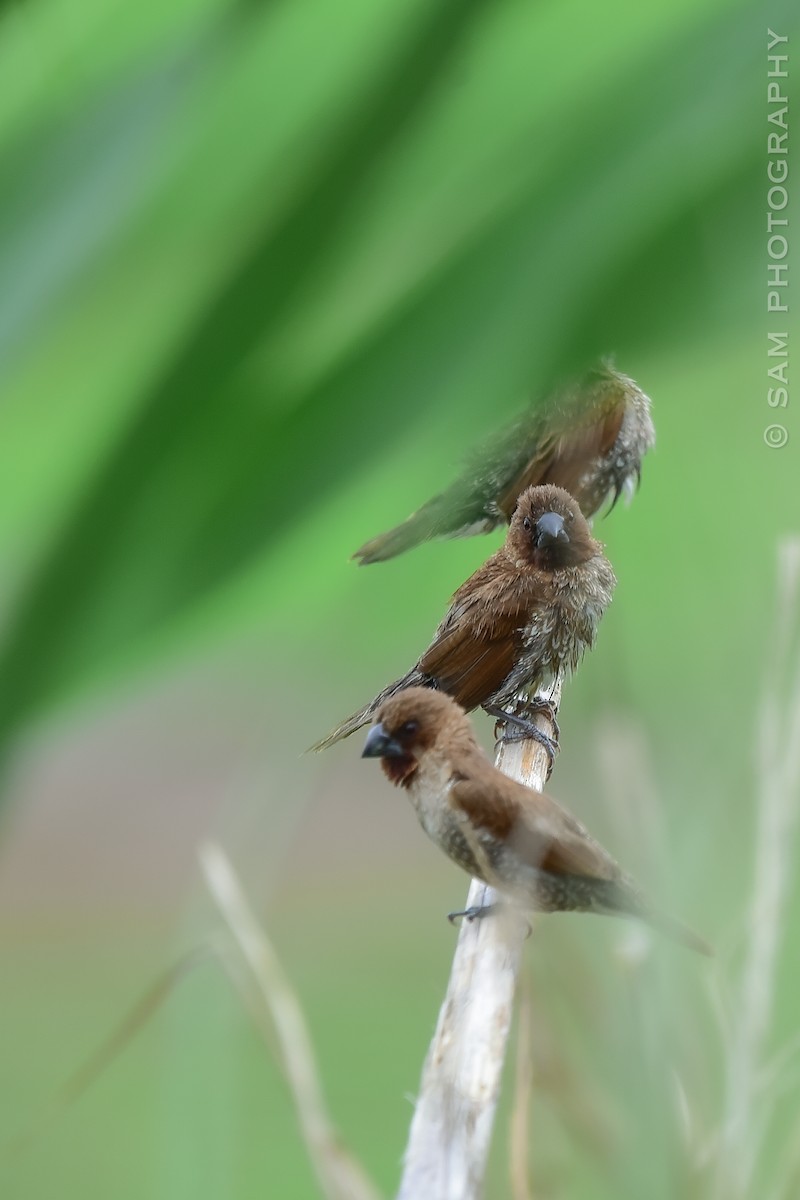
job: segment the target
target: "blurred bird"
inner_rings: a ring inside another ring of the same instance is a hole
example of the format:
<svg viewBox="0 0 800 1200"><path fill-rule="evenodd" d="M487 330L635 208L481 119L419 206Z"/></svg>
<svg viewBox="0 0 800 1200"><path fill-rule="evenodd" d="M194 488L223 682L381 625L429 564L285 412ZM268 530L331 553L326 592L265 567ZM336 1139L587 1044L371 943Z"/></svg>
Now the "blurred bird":
<svg viewBox="0 0 800 1200"><path fill-rule="evenodd" d="M533 693L576 668L585 650L592 646L599 622L611 599L616 580L599 542L595 541L577 503L564 490L549 485L528 488L519 499L504 544L457 590L430 646L412 668L310 749L324 749L367 724L381 704L390 696L406 688L419 685L449 693L468 711L481 705L492 716L524 727L528 735L543 743L553 759L554 744L534 726L507 710L521 693ZM530 700L530 707L549 707Z"/></svg>
<svg viewBox="0 0 800 1200"><path fill-rule="evenodd" d="M365 543L354 555L362 565L387 560L429 539L485 533L510 520L519 497L528 486L549 483L562 487L573 495L587 518L591 518L610 497L613 507L623 490L631 495L639 481L643 456L654 444L655 432L650 413L650 400L631 379L604 362L578 382L553 394L542 404L528 410L473 455L461 476L445 491L431 499L403 523Z"/></svg>
<svg viewBox="0 0 800 1200"><path fill-rule="evenodd" d="M547 912L575 911L638 916L699 953L711 954L710 946L686 927L653 909L633 882L577 819L549 797L507 777L492 765L479 746L465 712L450 697L421 688L410 688L386 700L377 713L378 720L367 736L362 757L378 757L389 781L405 788L425 832L460 868L501 892L507 900L527 910ZM476 919L493 910L494 904L449 915Z"/></svg>

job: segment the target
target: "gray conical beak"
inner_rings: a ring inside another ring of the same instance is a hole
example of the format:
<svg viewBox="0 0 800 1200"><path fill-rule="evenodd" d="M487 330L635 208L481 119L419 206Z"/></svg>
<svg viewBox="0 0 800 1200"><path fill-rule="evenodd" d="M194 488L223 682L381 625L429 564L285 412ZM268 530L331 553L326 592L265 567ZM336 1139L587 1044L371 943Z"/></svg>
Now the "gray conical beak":
<svg viewBox="0 0 800 1200"><path fill-rule="evenodd" d="M381 723L377 723L372 727L367 736L362 753L362 758L392 758L405 757L406 753L400 743L389 735Z"/></svg>
<svg viewBox="0 0 800 1200"><path fill-rule="evenodd" d="M536 522L536 546L570 541L563 516L551 511L543 514Z"/></svg>

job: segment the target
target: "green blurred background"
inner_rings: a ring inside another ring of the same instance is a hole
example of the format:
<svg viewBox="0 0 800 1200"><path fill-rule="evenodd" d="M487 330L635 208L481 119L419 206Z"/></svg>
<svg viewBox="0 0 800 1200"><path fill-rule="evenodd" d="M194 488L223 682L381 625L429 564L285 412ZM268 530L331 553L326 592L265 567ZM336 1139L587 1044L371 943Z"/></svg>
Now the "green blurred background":
<svg viewBox="0 0 800 1200"><path fill-rule="evenodd" d="M616 0L177 0L124 6L114 0L14 0L0 7L0 747L4 790L0 832L0 1136L25 1128L154 978L183 950L220 928L197 873L197 846L212 835L227 848L304 1004L342 1134L387 1195L397 1180L411 1102L440 1003L455 939L443 915L465 895L465 880L426 842L403 800L362 762L359 737L314 760L302 748L405 668L423 647L454 589L494 548L500 537L431 545L383 566L358 569L347 560L358 546L450 481L462 455L551 381L607 353L653 397L658 443L630 509L597 523L620 580L596 650L564 695L561 754L551 786L665 904L719 948L712 967L621 923L568 917L542 922L526 951L537 1062L530 1136L533 1195L646 1199L710 1195L720 1174L712 1144L704 1170L691 1169L678 1103L681 1080L693 1149L711 1137L723 1114L736 1017L738 978L750 903L759 765L756 738L764 659L774 643L776 542L800 527L799 426L790 404L788 446L771 450L763 429L777 417L766 403L766 28L795 37L796 5L675 0L647 6ZM298 1199L319 1195L276 1062L226 981L212 965L198 968L96 1084L19 1158L0 1157L3 1197ZM796 1197L794 1061L758 1102L765 1136L752 1195ZM781 1048L796 1028L800 897L791 891L767 1050ZM506 1197L509 1095L497 1129L489 1195ZM725 1037L708 996L716 990L731 1004L734 1026Z"/></svg>

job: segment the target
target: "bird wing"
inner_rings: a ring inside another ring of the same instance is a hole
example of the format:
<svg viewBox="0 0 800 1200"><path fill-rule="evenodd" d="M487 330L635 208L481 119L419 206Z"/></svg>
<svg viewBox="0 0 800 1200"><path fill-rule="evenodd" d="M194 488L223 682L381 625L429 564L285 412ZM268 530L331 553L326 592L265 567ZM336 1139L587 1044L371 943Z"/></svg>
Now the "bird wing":
<svg viewBox="0 0 800 1200"><path fill-rule="evenodd" d="M564 488L580 501L579 490L581 479L592 462L610 451L619 435L625 412L625 393L620 390L602 405L594 404L584 412L571 413L569 420L565 415L560 426L551 429L536 442L521 471L513 476L497 497L497 506L510 520L521 492L531 485L552 484Z"/></svg>
<svg viewBox="0 0 800 1200"><path fill-rule="evenodd" d="M504 589L491 575L481 583L471 578L469 590L457 592L450 608L437 630L434 639L417 664L417 669L469 710L487 701L501 686L513 670L524 644L524 630L530 622L535 600L518 588Z"/></svg>
<svg viewBox="0 0 800 1200"><path fill-rule="evenodd" d="M409 549L434 538L466 536L480 532L488 532L503 522L503 517L496 509L490 511L490 502L495 488L479 480L473 479L471 472L467 472L443 492L438 494L412 513L405 521L364 543L352 556L363 565L390 559Z"/></svg>
<svg viewBox="0 0 800 1200"><path fill-rule="evenodd" d="M450 788L450 801L465 817L463 834L486 881L502 888L502 879L497 880L486 841L479 836L483 831L509 844L527 864L554 875L564 875L593 880L594 910L610 913L626 913L643 918L675 940L704 955L712 955L713 951L707 942L682 923L655 909L644 899L634 883L580 823L552 799L504 776L487 762L473 762L469 767L476 774L456 777Z"/></svg>
<svg viewBox="0 0 800 1200"><path fill-rule="evenodd" d="M510 843L525 862L551 873L617 881L621 878L620 869L611 857L592 837L583 825L550 797L507 778L490 765L484 774L457 780L450 789L451 801L466 814L475 826Z"/></svg>
<svg viewBox="0 0 800 1200"><path fill-rule="evenodd" d="M600 477L619 493L628 475L638 473L640 458L653 443L654 432L649 415L649 401L631 379L604 363L562 390L549 394L543 403L528 409L497 435L484 440L479 450L468 458L464 471L450 486L413 513L405 522L365 543L353 556L363 564L386 560L433 537L464 536L489 531L511 517L521 493L527 486L549 483L562 487L575 497L587 517L591 517L605 500L606 488L598 490L597 467L612 453L631 403L641 403L641 439L638 451L621 465L608 462Z"/></svg>

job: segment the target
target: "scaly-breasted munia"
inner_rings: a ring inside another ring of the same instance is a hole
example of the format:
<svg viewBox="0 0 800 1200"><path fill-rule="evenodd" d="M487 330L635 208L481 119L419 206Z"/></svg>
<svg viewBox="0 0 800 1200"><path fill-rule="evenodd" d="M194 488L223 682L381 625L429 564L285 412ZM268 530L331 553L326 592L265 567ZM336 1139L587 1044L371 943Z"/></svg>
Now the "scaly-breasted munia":
<svg viewBox="0 0 800 1200"><path fill-rule="evenodd" d="M653 909L635 884L576 818L545 793L537 792L512 779L493 766L479 746L464 710L446 695L412 687L384 701L365 743L363 757L379 757L388 779L405 790L426 833L460 868L496 889L511 903L529 911L575 911L640 917L702 954L712 953L706 943L689 929ZM481 916L486 910L477 908L458 915Z"/></svg>
<svg viewBox="0 0 800 1200"><path fill-rule="evenodd" d="M642 458L656 441L649 399L630 378L603 363L573 385L557 391L542 404L527 411L475 453L460 477L444 492L434 497L398 526L368 541L352 556L364 564L387 560L425 541L439 537L455 537L487 532L510 520L520 494L529 486L549 483L563 488L573 495L587 518L591 518L610 497L614 503L623 491L631 492L640 478Z"/></svg>
<svg viewBox="0 0 800 1200"><path fill-rule="evenodd" d="M592 646L600 620L610 601L616 581L614 573L574 499L562 489L549 485L528 488L519 499L504 544L457 590L431 644L408 673L396 681L311 748L324 749L366 725L386 698L410 686L422 686L448 693L467 711L481 706L497 718L522 723L507 711L519 694L531 694L576 668L585 650ZM531 724L527 732L545 744L553 758L553 744Z"/></svg>

